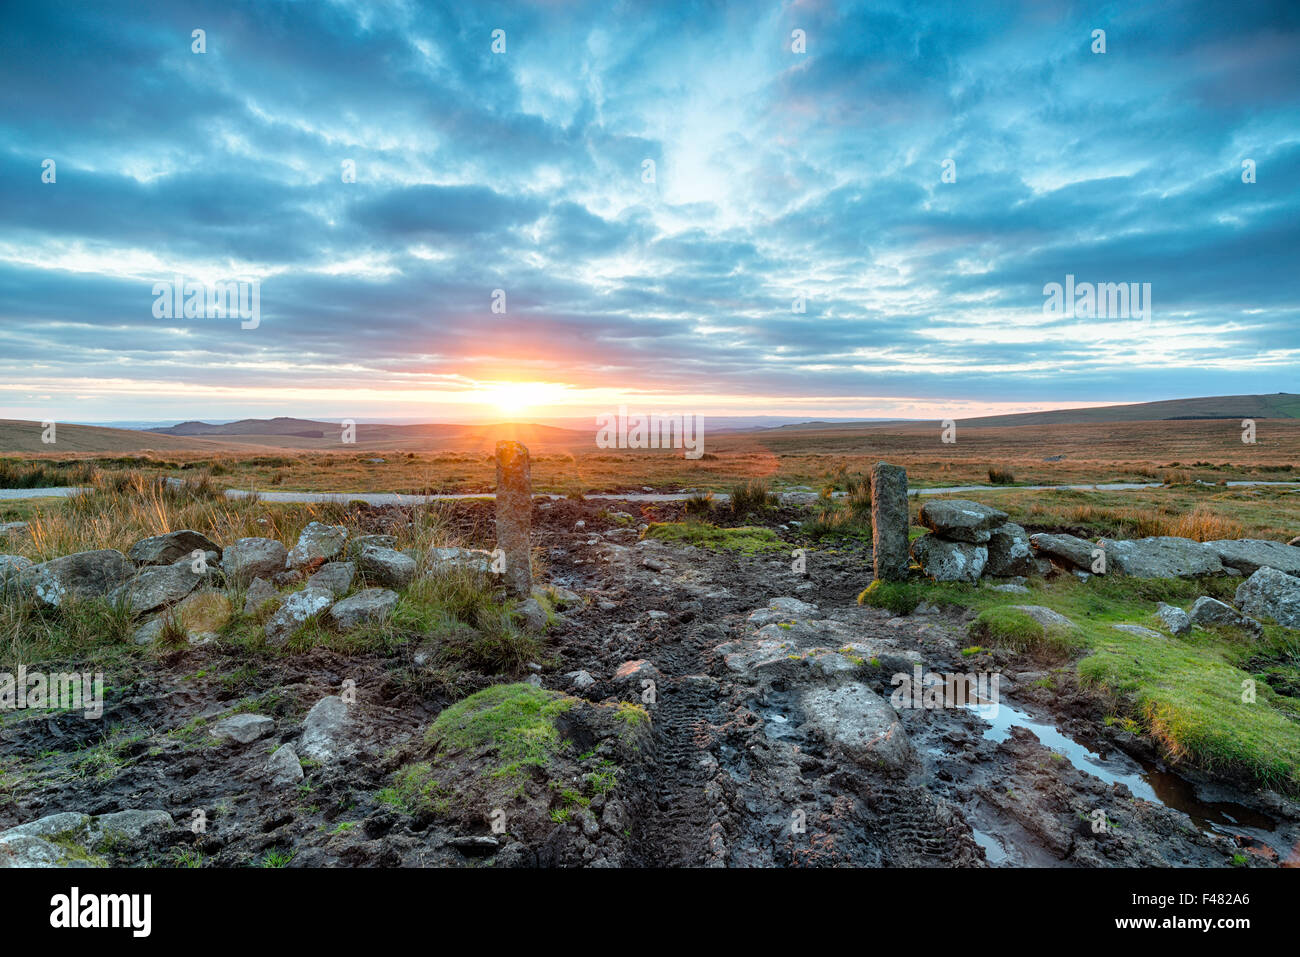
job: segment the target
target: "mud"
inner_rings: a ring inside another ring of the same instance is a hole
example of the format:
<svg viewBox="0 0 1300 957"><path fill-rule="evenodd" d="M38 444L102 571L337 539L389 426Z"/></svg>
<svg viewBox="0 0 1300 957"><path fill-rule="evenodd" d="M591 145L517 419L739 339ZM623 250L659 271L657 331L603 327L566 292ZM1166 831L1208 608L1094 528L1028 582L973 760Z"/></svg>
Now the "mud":
<svg viewBox="0 0 1300 957"><path fill-rule="evenodd" d="M447 814L407 814L382 797L397 770L422 754L424 730L442 709L476 688L529 675L473 675L451 690L417 660L418 639L382 654L239 655L217 644L186 649L107 678L108 702L101 722L74 714L4 715L0 723L0 830L64 810L96 815L131 809L165 809L177 826L90 850L106 863L148 866L198 860L205 866L246 866L275 859L293 866L1168 866L1274 866L1294 859L1300 840L1300 806L1286 798L1169 766L1148 742L1103 723L1102 705L1052 664L998 651L966 657L962 616L938 612L897 617L854 601L870 576L870 543L848 540L810 544L792 523L808 516L793 506L763 520L793 547L808 547L806 575L794 572L787 551L747 555L641 540L640 524L681 518L684 503L560 500L536 502L532 523L539 578L572 589L585 599L551 629L540 681L596 704L618 700L645 703L653 724L634 753L624 754L617 787L581 814L556 822L545 805L515 808L509 833L493 834L484 808L458 808ZM879 760L854 751L809 710L810 690L865 687L887 700L912 663L943 674L1000 672L999 714L977 706L897 709L908 747ZM307 766L299 784L272 786L264 770L272 749L298 741L306 711L349 681L356 684L344 750L336 760ZM215 743L205 728L236 707L274 718L275 733L249 744ZM466 544L492 547L493 505L483 500L439 506ZM382 533L410 519L408 507L357 507L354 525ZM775 612L762 633L749 616L780 596L817 606L792 615ZM653 686L614 680L620 665L642 658L657 670ZM763 635L780 645L779 654L751 655ZM565 676L581 669L596 683L577 691ZM720 524L754 524L754 520L720 514ZM198 809L206 824L198 833L190 826ZM561 774L582 771L571 755Z"/></svg>

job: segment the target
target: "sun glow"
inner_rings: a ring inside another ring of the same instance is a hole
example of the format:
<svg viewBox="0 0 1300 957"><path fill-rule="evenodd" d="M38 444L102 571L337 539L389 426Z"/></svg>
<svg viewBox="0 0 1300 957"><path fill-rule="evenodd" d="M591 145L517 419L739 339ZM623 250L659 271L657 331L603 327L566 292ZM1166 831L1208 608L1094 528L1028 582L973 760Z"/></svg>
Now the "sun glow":
<svg viewBox="0 0 1300 957"><path fill-rule="evenodd" d="M481 394L483 403L493 405L502 413L511 416L536 410L540 407L554 402L563 391L563 387L555 384L542 382L499 382L484 387Z"/></svg>

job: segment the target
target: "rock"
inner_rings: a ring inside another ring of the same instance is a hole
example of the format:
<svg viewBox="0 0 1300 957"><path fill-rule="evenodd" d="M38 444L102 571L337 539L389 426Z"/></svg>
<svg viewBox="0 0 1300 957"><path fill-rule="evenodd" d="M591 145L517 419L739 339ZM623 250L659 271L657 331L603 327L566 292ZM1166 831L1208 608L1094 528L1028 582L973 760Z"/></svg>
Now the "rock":
<svg viewBox="0 0 1300 957"><path fill-rule="evenodd" d="M988 545L988 561L984 570L985 575L999 577L1011 577L1028 576L1034 573L1035 568L1028 535L1022 526L1008 522L991 530Z"/></svg>
<svg viewBox="0 0 1300 957"><path fill-rule="evenodd" d="M983 544L989 541L992 529L1007 523L1008 516L1005 512L973 501L957 499L928 500L922 507L919 514L920 523L946 539L975 544Z"/></svg>
<svg viewBox="0 0 1300 957"><path fill-rule="evenodd" d="M595 684L595 680L587 671L578 671L567 673L564 677L574 688L580 691L588 688Z"/></svg>
<svg viewBox="0 0 1300 957"><path fill-rule="evenodd" d="M1204 542L1205 547L1214 552L1224 566L1235 569L1247 577L1265 566L1295 576L1300 576L1300 548L1275 541L1242 539Z"/></svg>
<svg viewBox="0 0 1300 957"><path fill-rule="evenodd" d="M1093 561L1092 551L1096 547L1093 543L1072 535L1056 535L1044 533L1030 535L1030 544L1038 555L1058 560L1060 563L1090 571Z"/></svg>
<svg viewBox="0 0 1300 957"><path fill-rule="evenodd" d="M756 627L761 627L774 622L811 618L818 613L818 606L790 597L779 597L770 600L767 607L751 612L747 619L749 624Z"/></svg>
<svg viewBox="0 0 1300 957"><path fill-rule="evenodd" d="M1181 609L1163 602L1159 602L1157 611L1157 615L1166 628L1174 635L1183 635L1189 633L1192 628L1192 621L1188 614Z"/></svg>
<svg viewBox="0 0 1300 957"><path fill-rule="evenodd" d="M647 612L647 617L652 621L657 621L666 620L671 617L669 613L659 610L651 610Z"/></svg>
<svg viewBox="0 0 1300 957"><path fill-rule="evenodd" d="M514 614L522 619L526 628L531 631L540 632L546 628L548 619L547 612L536 598L530 597L519 603L514 610Z"/></svg>
<svg viewBox="0 0 1300 957"><path fill-rule="evenodd" d="M531 517L532 501L529 451L522 443L511 441L501 441L496 444L496 500L495 505L497 546L505 552L504 580L508 593L516 597L529 596L532 584L531 553Z"/></svg>
<svg viewBox="0 0 1300 957"><path fill-rule="evenodd" d="M255 577L270 579L285 569L287 550L283 544L271 538L241 538L222 552L222 564L224 572L230 581L241 584Z"/></svg>
<svg viewBox="0 0 1300 957"><path fill-rule="evenodd" d="M72 554L29 567L19 572L18 587L28 592L39 602L50 607L59 607L66 598L85 599L105 596L126 581L132 574L134 566L119 550L105 549Z"/></svg>
<svg viewBox="0 0 1300 957"><path fill-rule="evenodd" d="M983 572L988 558L987 546L949 540L931 532L915 540L912 544L912 554L921 565L926 574L936 581L977 581Z"/></svg>
<svg viewBox="0 0 1300 957"><path fill-rule="evenodd" d="M245 713L241 713L218 721L210 727L210 734L215 738L232 740L242 744L248 744L274 731L274 720L267 716Z"/></svg>
<svg viewBox="0 0 1300 957"><path fill-rule="evenodd" d="M165 616L160 616L147 621L133 633L132 642L138 645L147 645L155 641L161 633L166 621Z"/></svg>
<svg viewBox="0 0 1300 957"><path fill-rule="evenodd" d="M11 537L16 539L28 534L29 527L27 522L19 521L14 522L0 523L0 540Z"/></svg>
<svg viewBox="0 0 1300 957"><path fill-rule="evenodd" d="M382 622L391 614L399 599L396 592L382 588L368 588L336 603L329 610L326 617L329 624L340 631L348 631L356 628L363 624Z"/></svg>
<svg viewBox="0 0 1300 957"><path fill-rule="evenodd" d="M335 600L333 593L325 589L309 587L287 596L280 607L265 624L265 633L268 645L275 647L282 645L300 628L333 604Z"/></svg>
<svg viewBox="0 0 1300 957"><path fill-rule="evenodd" d="M1022 593L1026 594L1030 592L1029 588L1022 584L1014 583L1007 583L989 586L991 590L995 591L1011 593Z"/></svg>
<svg viewBox="0 0 1300 957"><path fill-rule="evenodd" d="M351 586L356 574L356 563L348 561L328 562L307 580L310 587L324 588L339 596L346 594Z"/></svg>
<svg viewBox="0 0 1300 957"><path fill-rule="evenodd" d="M175 564L163 566L147 566L137 573L134 578L110 593L109 597L113 602L126 600L134 615L142 615L176 603L190 594L204 576L193 571L188 559Z"/></svg>
<svg viewBox="0 0 1300 957"><path fill-rule="evenodd" d="M18 834L11 837L0 836L0 868L94 867L91 862L74 857L69 849L37 836Z"/></svg>
<svg viewBox="0 0 1300 957"><path fill-rule="evenodd" d="M1129 623L1116 623L1111 626L1116 630L1147 638L1161 639L1166 637L1159 632L1141 625Z"/></svg>
<svg viewBox="0 0 1300 957"><path fill-rule="evenodd" d="M443 573L453 570L462 569L485 574L490 573L493 557L491 552L457 547L435 547L428 552L428 564L430 572Z"/></svg>
<svg viewBox="0 0 1300 957"><path fill-rule="evenodd" d="M34 566L33 562L24 556L0 554L0 592L11 582L17 583L21 572Z"/></svg>
<svg viewBox="0 0 1300 957"><path fill-rule="evenodd" d="M1011 607L1028 615L1046 629L1073 629L1077 627L1071 619L1047 607L1034 605L1022 606L1016 605Z"/></svg>
<svg viewBox="0 0 1300 957"><path fill-rule="evenodd" d="M445 842L446 846L454 848L467 856L484 856L489 855L497 851L500 845L495 837L485 836L457 836L449 839Z"/></svg>
<svg viewBox="0 0 1300 957"><path fill-rule="evenodd" d="M1242 612L1257 617L1269 617L1281 625L1292 628L1300 628L1300 580L1275 569L1263 568L1254 573L1238 586L1235 595L1236 603Z"/></svg>
<svg viewBox="0 0 1300 957"><path fill-rule="evenodd" d="M171 815L162 810L131 810L119 811L115 814L102 814L90 821L90 844L97 844L109 835L124 837L128 840L137 840L149 831L170 831L176 825Z"/></svg>
<svg viewBox="0 0 1300 957"><path fill-rule="evenodd" d="M1300 546L1300 535L1298 535L1288 541L1287 544L1291 546Z"/></svg>
<svg viewBox="0 0 1300 957"><path fill-rule="evenodd" d="M344 752L345 744L343 738L350 724L346 705L340 696L327 696L316 703L304 719L303 732L296 752L304 757L326 764Z"/></svg>
<svg viewBox="0 0 1300 957"><path fill-rule="evenodd" d="M416 561L408 556L392 549L368 544L360 553L357 564L364 577L369 581L381 586L397 589L405 588L414 578L417 567Z"/></svg>
<svg viewBox="0 0 1300 957"><path fill-rule="evenodd" d="M806 724L819 731L856 763L867 768L885 767L896 770L905 768L915 760L914 752L897 713L889 703L864 684L854 682L834 687L816 687L802 692L801 702Z"/></svg>
<svg viewBox="0 0 1300 957"><path fill-rule="evenodd" d="M0 832L0 840L17 836L31 836L47 838L73 835L86 829L91 820L89 815L73 812L59 812Z"/></svg>
<svg viewBox="0 0 1300 957"><path fill-rule="evenodd" d="M1203 544L1187 538L1162 536L1131 540L1102 540L1098 545L1104 550L1107 572L1142 578L1180 578L1223 573L1223 566L1215 553Z"/></svg>
<svg viewBox="0 0 1300 957"><path fill-rule="evenodd" d="M252 615L264 602L278 598L278 593L275 587L265 579L259 577L253 579L246 591L246 596L243 611L243 615Z"/></svg>
<svg viewBox="0 0 1300 957"><path fill-rule="evenodd" d="M1202 626L1220 626L1239 627L1258 634L1262 629L1260 623L1244 615L1228 604L1208 596L1201 596L1194 602L1189 616L1191 621Z"/></svg>
<svg viewBox="0 0 1300 957"><path fill-rule="evenodd" d="M147 833L153 831L174 829L175 824L171 816L166 811L158 809L133 810L100 815L93 819L89 828L90 832L88 842L92 845L99 844L104 838L112 836L133 840L139 839Z"/></svg>
<svg viewBox="0 0 1300 957"><path fill-rule="evenodd" d="M612 680L618 684L632 683L639 687L642 680L658 681L661 676L657 668L648 660L638 659L625 662L616 670Z"/></svg>
<svg viewBox="0 0 1300 957"><path fill-rule="evenodd" d="M541 596L546 598L555 606L561 608L582 605L582 599L577 593L557 585L548 585L544 586L535 586L531 593L533 597Z"/></svg>
<svg viewBox="0 0 1300 957"><path fill-rule="evenodd" d="M291 586L305 581L306 576L303 570L299 569L287 569L276 573L271 578L271 582L277 589Z"/></svg>
<svg viewBox="0 0 1300 957"><path fill-rule="evenodd" d="M871 475L871 511L873 538L873 573L875 578L885 580L905 580L909 574L908 531L910 521L907 495L908 485L905 468L880 462L873 467Z"/></svg>
<svg viewBox="0 0 1300 957"><path fill-rule="evenodd" d="M132 546L128 553L128 558L141 565L171 565L182 559L190 559L195 551L208 552L221 552L220 546L204 535L196 531L185 529L143 539Z"/></svg>
<svg viewBox="0 0 1300 957"><path fill-rule="evenodd" d="M286 553L285 568L300 568L331 559L342 552L346 544L348 536L347 529L341 525L328 525L313 521L303 529L296 544Z"/></svg>
<svg viewBox="0 0 1300 957"><path fill-rule="evenodd" d="M353 537L349 542L346 550L349 558L355 560L367 544L392 549L396 548L397 540L395 536L384 534L371 534Z"/></svg>
<svg viewBox="0 0 1300 957"><path fill-rule="evenodd" d="M292 745L286 744L279 747L271 756L266 765L266 774L272 786L286 786L296 784L303 779L304 775L298 755Z"/></svg>

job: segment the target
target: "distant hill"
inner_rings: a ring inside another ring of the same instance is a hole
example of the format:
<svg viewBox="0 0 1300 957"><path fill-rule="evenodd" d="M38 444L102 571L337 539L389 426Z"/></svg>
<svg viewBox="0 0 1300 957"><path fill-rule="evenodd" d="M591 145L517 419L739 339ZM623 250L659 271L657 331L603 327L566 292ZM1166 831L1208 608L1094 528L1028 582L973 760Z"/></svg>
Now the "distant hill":
<svg viewBox="0 0 1300 957"><path fill-rule="evenodd" d="M112 453L139 452L148 449L160 451L199 450L217 451L230 450L231 446L214 443L201 439L162 435L134 430L56 423L54 444L42 443L43 428L40 422L0 419L0 453Z"/></svg>
<svg viewBox="0 0 1300 957"><path fill-rule="evenodd" d="M969 427L1007 427L1037 425L1231 418L1240 419L1300 418L1300 394L1278 393L1267 395L1243 395L1191 398L1130 404L959 419L959 424Z"/></svg>

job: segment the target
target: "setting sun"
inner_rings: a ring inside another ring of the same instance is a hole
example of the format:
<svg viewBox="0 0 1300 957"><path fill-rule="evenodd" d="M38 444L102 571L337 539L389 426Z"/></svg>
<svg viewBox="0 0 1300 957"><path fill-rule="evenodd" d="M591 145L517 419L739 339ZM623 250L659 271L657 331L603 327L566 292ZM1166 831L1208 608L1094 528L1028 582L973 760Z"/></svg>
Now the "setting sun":
<svg viewBox="0 0 1300 957"><path fill-rule="evenodd" d="M502 382L484 387L482 392L483 402L494 406L501 412L508 415L514 415L534 410L543 405L554 402L564 387L556 384L540 382Z"/></svg>

